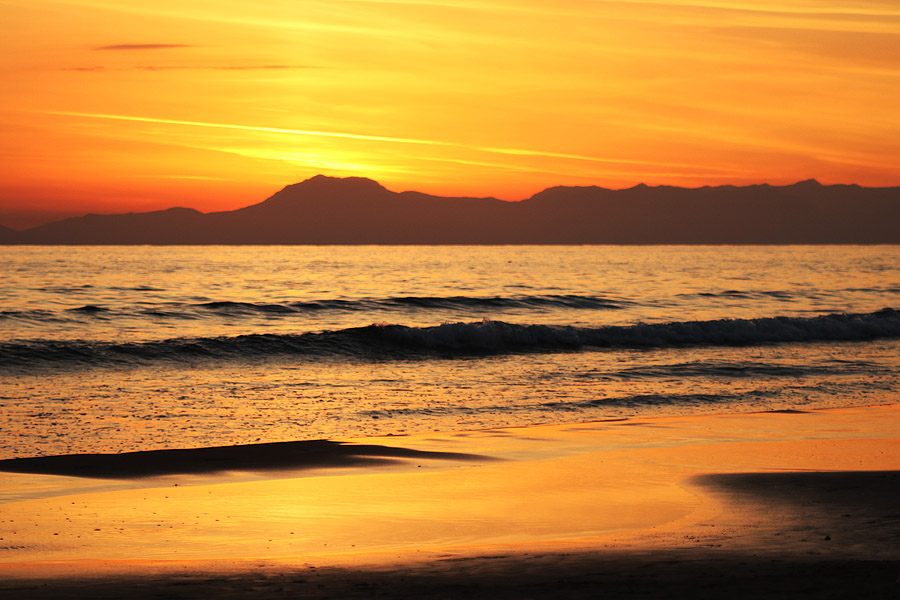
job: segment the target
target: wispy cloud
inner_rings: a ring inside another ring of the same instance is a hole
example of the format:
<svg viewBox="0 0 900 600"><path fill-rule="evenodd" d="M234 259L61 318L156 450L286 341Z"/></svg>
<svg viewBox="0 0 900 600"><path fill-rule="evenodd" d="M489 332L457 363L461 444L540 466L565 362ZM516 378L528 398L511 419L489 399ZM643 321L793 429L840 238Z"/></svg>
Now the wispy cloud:
<svg viewBox="0 0 900 600"><path fill-rule="evenodd" d="M617 6L622 7L635 6L639 7L682 10L687 9L694 9L766 14L770 15L860 17L893 17L900 16L900 11L888 2L876 2L867 7L862 4L814 2L769 1L746 2L742 1L688 0L590 0L593 5Z"/></svg>
<svg viewBox="0 0 900 600"><path fill-rule="evenodd" d="M198 175L174 175L155 174L151 175L132 175L133 178L138 179L157 179L180 180L214 181L232 181L229 179L221 177Z"/></svg>
<svg viewBox="0 0 900 600"><path fill-rule="evenodd" d="M613 165L638 165L675 168L682 167L697 168L694 164L649 160L639 160L616 157L602 157L578 154L553 152L516 148L490 147L435 140L370 135L353 133L279 128L259 126L157 118L122 115L60 111L47 111L47 114L87 118L164 124L207 128L334 138L451 148L459 148L498 155L564 159Z"/></svg>
<svg viewBox="0 0 900 600"><path fill-rule="evenodd" d="M411 144L448 146L453 144L437 141L418 139L335 132L279 128L246 125L167 119L121 115L73 112L63 111L48 111L49 114L111 120L167 124L208 128L236 130L324 137Z"/></svg>
<svg viewBox="0 0 900 600"><path fill-rule="evenodd" d="M306 65L139 65L123 67L108 67L97 65L89 66L65 67L60 70L67 71L94 72L129 71L163 71L186 70L206 70L229 71L274 70L309 69L317 67Z"/></svg>
<svg viewBox="0 0 900 600"><path fill-rule="evenodd" d="M92 48L92 50L99 51L123 51L146 50L156 50L178 48L185 48L192 47L192 45L184 44L158 43L146 43L144 44L120 44L100 46Z"/></svg>
<svg viewBox="0 0 900 600"><path fill-rule="evenodd" d="M171 65L167 66L159 65L146 65L142 66L135 66L134 69L139 70L159 71L164 70L231 70L235 71L250 70L271 70L294 69L306 69L314 67L303 65L235 65L213 66L197 66L187 65L177 66Z"/></svg>

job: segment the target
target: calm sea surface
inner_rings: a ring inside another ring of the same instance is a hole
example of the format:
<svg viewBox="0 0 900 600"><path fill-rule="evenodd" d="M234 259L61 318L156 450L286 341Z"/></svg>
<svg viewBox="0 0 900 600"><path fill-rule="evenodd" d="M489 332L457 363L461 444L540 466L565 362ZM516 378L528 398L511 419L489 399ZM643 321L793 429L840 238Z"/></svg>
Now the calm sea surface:
<svg viewBox="0 0 900 600"><path fill-rule="evenodd" d="M0 458L83 452L104 452L451 430L583 421L624 416L797 409L895 402L900 377L900 266L900 247L337 247L2 247L0 255Z"/></svg>

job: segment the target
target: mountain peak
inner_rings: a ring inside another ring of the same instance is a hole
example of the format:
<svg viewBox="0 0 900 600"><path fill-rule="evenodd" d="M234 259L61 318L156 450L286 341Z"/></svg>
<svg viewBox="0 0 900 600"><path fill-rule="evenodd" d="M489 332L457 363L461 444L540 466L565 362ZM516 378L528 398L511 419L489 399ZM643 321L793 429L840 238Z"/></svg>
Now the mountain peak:
<svg viewBox="0 0 900 600"><path fill-rule="evenodd" d="M363 201L381 198L393 194L374 180L361 177L349 177L343 178L317 175L313 177L298 183L288 185L263 202L240 210L267 208L289 206L298 206L297 202L320 201Z"/></svg>
<svg viewBox="0 0 900 600"><path fill-rule="evenodd" d="M333 177L320 174L301 182L288 186L290 188L300 187L321 190L331 189L336 190L351 190L359 192L372 191L376 190L385 191L385 188L377 182L371 179L363 177Z"/></svg>
<svg viewBox="0 0 900 600"><path fill-rule="evenodd" d="M790 187L811 188L815 188L822 187L822 184L814 178L810 178L810 179L799 181Z"/></svg>

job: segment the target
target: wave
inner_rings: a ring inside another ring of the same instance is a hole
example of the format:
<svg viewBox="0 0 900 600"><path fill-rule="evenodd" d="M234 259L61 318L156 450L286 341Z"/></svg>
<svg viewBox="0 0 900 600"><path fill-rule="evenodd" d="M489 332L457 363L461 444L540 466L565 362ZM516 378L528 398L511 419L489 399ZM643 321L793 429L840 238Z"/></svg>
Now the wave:
<svg viewBox="0 0 900 600"><path fill-rule="evenodd" d="M747 361L741 362L694 362L632 367L610 372L586 373L583 377L602 380L620 379L625 380L642 380L665 379L675 377L682 379L695 377L704 378L734 379L749 378L794 378L810 376L868 374L893 371L891 367L867 361L836 361L832 360L814 364L777 364Z"/></svg>
<svg viewBox="0 0 900 600"><path fill-rule="evenodd" d="M695 294L679 294L679 296L688 296L735 298L739 299L760 298L773 298L781 300L788 300L799 296L806 297L810 296L810 293L800 294L794 292L771 290L723 290L725 291L707 292L699 292ZM819 294L811 294L815 296Z"/></svg>
<svg viewBox="0 0 900 600"><path fill-rule="evenodd" d="M32 309L30 310L6 310L0 311L0 320L12 320L42 322L58 322L67 320L64 317L54 311L43 309Z"/></svg>
<svg viewBox="0 0 900 600"><path fill-rule="evenodd" d="M684 346L736 346L827 341L834 342L860 341L900 337L900 312L887 308L876 312L859 314L830 314L812 317L772 317L753 319L731 319L609 326L595 328L510 323L486 320L473 323L450 323L427 327L414 327L399 325L377 325L303 334L255 334L230 337L180 338L158 341L122 343L109 342L29 340L0 343L0 369L12 370L64 366L119 366L163 361L186 362L201 360L253 360L282 357L381 359L419 359L537 352L586 351L602 349L661 348Z"/></svg>
<svg viewBox="0 0 900 600"><path fill-rule="evenodd" d="M367 298L351 300L331 299L276 303L218 300L190 303L175 302L141 303L135 306L108 306L100 304L88 304L58 311L46 310L16 310L0 311L0 320L7 319L38 322L57 321L82 322L86 319L114 320L121 318L147 317L173 319L199 319L211 317L260 317L266 319L327 313L422 311L483 311L528 310L541 312L556 309L599 310L618 310L636 304L626 300L571 294L533 295L480 297L460 296L440 297L406 296L382 298ZM140 288L152 291L156 288Z"/></svg>
<svg viewBox="0 0 900 600"><path fill-rule="evenodd" d="M592 296L570 295L525 295L505 297L474 297L466 296L432 297L407 296L378 299L343 300L336 299L276 304L222 301L206 302L194 306L215 311L277 313L335 311L405 310L409 309L440 310L540 308L567 308L597 310L602 309L620 309L633 303L625 301Z"/></svg>
<svg viewBox="0 0 900 600"><path fill-rule="evenodd" d="M601 398L574 403L558 402L548 402L540 404L539 408L546 410L579 410L584 408L605 407L612 407L665 406L706 405L719 403L724 404L734 404L758 398L777 396L778 392L770 390L753 390L745 393L725 393L713 394L709 393L675 394L639 394L616 397Z"/></svg>
<svg viewBox="0 0 900 600"><path fill-rule="evenodd" d="M69 311L90 314L102 313L109 312L111 309L96 305L91 304L80 307L68 309Z"/></svg>
<svg viewBox="0 0 900 600"><path fill-rule="evenodd" d="M677 298L716 298L741 300L745 299L789 301L797 299L815 299L835 295L839 295L847 293L854 293L888 295L900 294L900 287L894 286L886 286L884 287L856 287L828 290L811 289L797 290L768 290L734 289L676 294Z"/></svg>

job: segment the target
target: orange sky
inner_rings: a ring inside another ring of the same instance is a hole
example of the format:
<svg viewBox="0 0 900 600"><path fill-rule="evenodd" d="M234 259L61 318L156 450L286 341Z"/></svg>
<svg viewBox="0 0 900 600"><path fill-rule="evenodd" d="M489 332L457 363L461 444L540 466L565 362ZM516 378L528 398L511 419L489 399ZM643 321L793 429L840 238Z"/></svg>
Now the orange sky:
<svg viewBox="0 0 900 600"><path fill-rule="evenodd" d="M639 183L684 185L769 183L782 184L813 177L822 182L886 186L900 183L900 7L895 0L683 0L679 1L503 0L0 0L0 223L20 227L64 215L190 206L203 210L230 209L260 201L281 187L317 174L372 177L391 189L520 199L557 184L626 187Z"/></svg>

